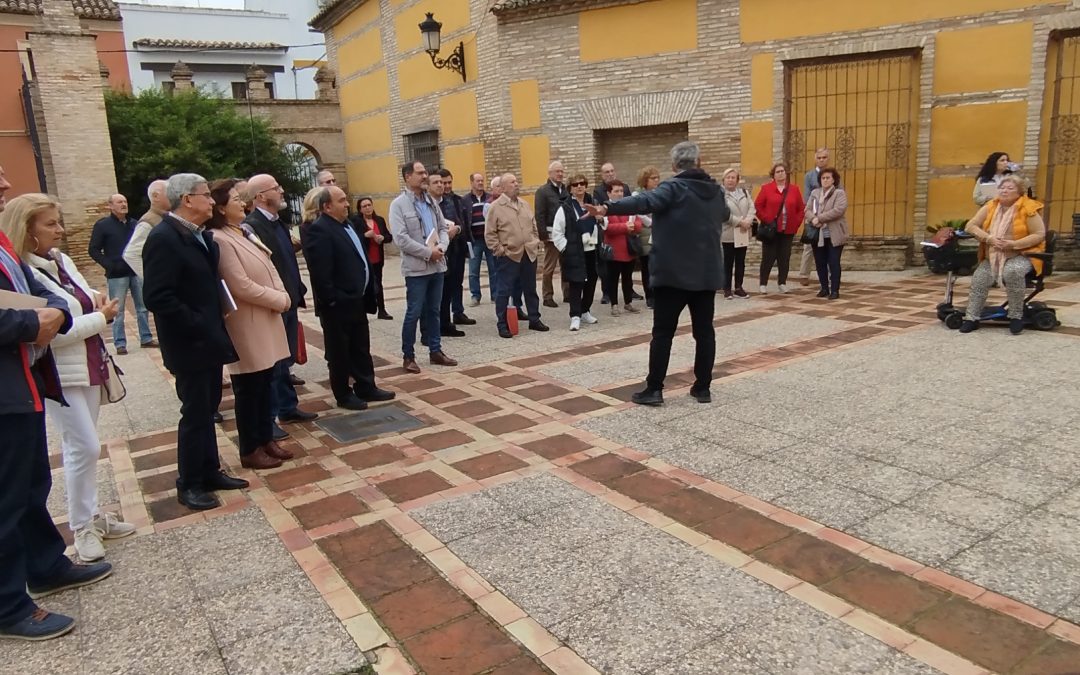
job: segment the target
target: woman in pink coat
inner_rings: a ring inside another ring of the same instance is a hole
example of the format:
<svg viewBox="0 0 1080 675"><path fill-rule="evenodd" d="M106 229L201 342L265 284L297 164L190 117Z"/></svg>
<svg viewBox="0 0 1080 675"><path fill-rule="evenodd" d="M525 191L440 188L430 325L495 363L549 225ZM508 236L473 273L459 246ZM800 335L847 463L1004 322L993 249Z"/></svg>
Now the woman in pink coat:
<svg viewBox="0 0 1080 675"><path fill-rule="evenodd" d="M245 212L233 179L215 181L210 187L215 213L206 226L214 230L214 240L220 248L219 273L237 308L226 315L225 323L228 334L239 357L238 361L227 366L231 377L242 467L255 469L267 469L281 466L283 460L292 459L293 455L273 440L273 413L270 392L274 365L290 353L281 314L289 309L291 300L271 260L270 250L243 223Z"/></svg>

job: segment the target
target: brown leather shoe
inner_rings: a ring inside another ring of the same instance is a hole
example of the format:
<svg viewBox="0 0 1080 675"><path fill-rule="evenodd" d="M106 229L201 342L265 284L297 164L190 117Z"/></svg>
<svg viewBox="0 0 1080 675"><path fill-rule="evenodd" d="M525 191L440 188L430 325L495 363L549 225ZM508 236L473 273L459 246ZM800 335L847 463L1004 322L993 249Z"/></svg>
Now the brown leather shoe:
<svg viewBox="0 0 1080 675"><path fill-rule="evenodd" d="M434 365L449 366L457 366L459 362L449 357L442 351L430 353L430 363Z"/></svg>
<svg viewBox="0 0 1080 675"><path fill-rule="evenodd" d="M280 445L277 441L271 441L263 446L264 451L272 458L283 460L289 460L294 459L294 454Z"/></svg>
<svg viewBox="0 0 1080 675"><path fill-rule="evenodd" d="M253 453L241 456L241 465L245 468L260 470L276 468L282 466L282 461L271 456L265 452L265 446L257 448Z"/></svg>
<svg viewBox="0 0 1080 675"><path fill-rule="evenodd" d="M402 368L409 373L418 374L422 371L416 362L415 359L405 358L403 362Z"/></svg>

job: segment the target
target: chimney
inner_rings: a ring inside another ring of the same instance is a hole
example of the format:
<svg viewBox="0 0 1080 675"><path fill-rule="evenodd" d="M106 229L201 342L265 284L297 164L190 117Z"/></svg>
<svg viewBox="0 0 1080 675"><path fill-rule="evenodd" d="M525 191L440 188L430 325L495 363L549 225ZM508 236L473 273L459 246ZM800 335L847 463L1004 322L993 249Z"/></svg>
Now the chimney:
<svg viewBox="0 0 1080 675"><path fill-rule="evenodd" d="M246 77L249 100L270 100L270 93L266 86L267 73L254 64L246 70Z"/></svg>
<svg viewBox="0 0 1080 675"><path fill-rule="evenodd" d="M180 92L194 90L193 77L194 73L189 66L182 61L177 61L171 71L171 78L175 86L175 91Z"/></svg>

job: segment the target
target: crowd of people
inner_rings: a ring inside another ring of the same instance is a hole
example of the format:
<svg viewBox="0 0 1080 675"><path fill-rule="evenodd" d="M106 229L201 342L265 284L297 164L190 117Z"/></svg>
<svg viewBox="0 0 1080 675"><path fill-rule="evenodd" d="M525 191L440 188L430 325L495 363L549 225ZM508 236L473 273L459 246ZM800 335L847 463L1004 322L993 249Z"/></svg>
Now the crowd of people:
<svg viewBox="0 0 1080 675"><path fill-rule="evenodd" d="M45 194L25 194L6 201L7 182L0 168L0 368L6 385L0 395L0 638L47 639L71 631L73 619L39 608L31 599L95 582L111 574L103 542L133 534L134 526L99 508L96 480L100 443L96 428L100 407L123 398L121 374L101 335L111 323L115 354L127 353L122 317L128 292L134 301L141 348L161 348L162 361L174 378L181 411L177 434L177 499L193 511L219 507L216 491L244 489L249 483L222 470L214 427L224 385L233 387L241 466L256 470L273 469L294 456L279 442L289 435L279 425L318 417L300 408L296 388L304 382L290 372L305 345L297 310L307 304L297 253L305 258L336 406L355 411L396 396L377 385L371 354L368 314L389 321L383 286L387 242L396 246L407 293L401 332L403 370L417 374L416 331L434 366L458 365L444 350L442 339L464 336L461 326L476 325L463 304L467 273L471 309L481 305L480 267L486 263L499 336L512 339L519 319L532 331L546 332L539 307L556 308L554 275L561 268L562 299L569 307L570 331L599 322L592 310L598 284L613 316L641 311L634 300L654 311L648 375L634 403L661 406L671 347L683 309L689 308L696 349L691 397L708 404L715 357L714 299L743 299L746 252L755 237L762 244L759 290L765 294L773 266L778 268L778 291L785 293L794 237L802 231L804 286L815 263L822 298L839 298L842 252L848 238L846 194L826 148L819 149L801 191L780 162L754 199L733 166L717 181L702 169L699 146L683 141L671 149L672 178L663 181L656 166L640 170L635 191L618 179L614 164L602 165L602 181L590 195L588 178L553 161L531 208L515 175L469 175L469 194L457 196L451 172L408 161L400 167L404 188L383 219L368 196L352 205L330 171L322 171L304 199L299 238L283 220L284 190L272 175L211 180L189 172L154 181L147 187L151 210L135 221L122 194L109 198L109 215L94 224L88 254L104 269L108 294L98 293L60 249L64 234L59 203ZM980 209L967 228L982 244L963 333L973 331L990 285L1005 284L1013 307L1022 307L1023 278L1036 264L1021 254L1042 249L1046 229L1005 153L994 153L980 174L974 195ZM52 484L45 433L46 412L61 431L69 517L78 563L64 556L65 544L45 506ZM634 270L641 269L644 297L633 291ZM152 334L147 313L153 313L157 337Z"/></svg>

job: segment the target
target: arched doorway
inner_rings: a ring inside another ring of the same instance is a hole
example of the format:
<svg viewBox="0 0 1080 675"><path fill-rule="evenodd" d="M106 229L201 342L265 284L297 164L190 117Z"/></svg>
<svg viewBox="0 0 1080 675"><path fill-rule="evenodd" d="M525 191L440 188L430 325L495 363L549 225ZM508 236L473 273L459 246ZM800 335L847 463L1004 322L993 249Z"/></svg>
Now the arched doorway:
<svg viewBox="0 0 1080 675"><path fill-rule="evenodd" d="M320 163L319 157L313 148L300 142L290 142L283 145L283 151L288 159L293 173L291 177L295 183L304 187L303 191L299 194L292 194L286 195L292 217L293 224L298 225L302 221L303 205L303 199L306 192L316 185L316 179Z"/></svg>

